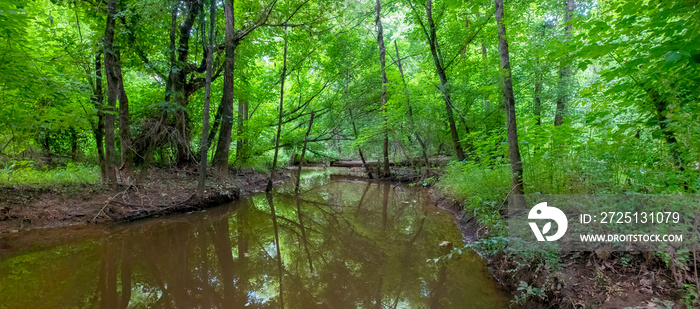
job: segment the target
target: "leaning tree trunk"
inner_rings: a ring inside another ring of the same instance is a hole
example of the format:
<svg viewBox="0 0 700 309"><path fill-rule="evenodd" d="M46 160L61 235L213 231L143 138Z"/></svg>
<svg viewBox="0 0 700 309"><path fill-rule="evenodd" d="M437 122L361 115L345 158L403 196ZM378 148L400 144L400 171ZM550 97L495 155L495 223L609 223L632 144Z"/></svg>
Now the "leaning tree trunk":
<svg viewBox="0 0 700 309"><path fill-rule="evenodd" d="M569 68L570 60L568 54L561 63L561 66L559 72L558 98L557 99L554 125L559 126L563 123L563 119L566 112L566 106L568 102L568 90L570 82L570 66ZM566 4L565 23L566 21L565 32L565 40L569 40L572 27L571 22L572 13L575 8L575 4L574 0L567 0Z"/></svg>
<svg viewBox="0 0 700 309"><path fill-rule="evenodd" d="M388 126L386 113L387 113L386 103L387 85L388 81L385 69L385 58L386 52L383 35L383 26L381 20L381 7L380 0L376 0L375 17L375 22L378 33L377 40L379 47L382 84L381 103L381 107L383 115L383 166L382 177L390 177L391 175L389 162L388 145Z"/></svg>
<svg viewBox="0 0 700 309"><path fill-rule="evenodd" d="M116 167L115 134L115 129L114 124L115 118L114 113L119 92L116 85L110 85L112 78L110 78L111 72L115 62L115 52L113 47L115 27L116 4L116 0L109 0L107 6L107 16L104 43L104 56L105 68L108 84L107 107L108 111L105 116L105 167L107 179L107 183L111 186L116 186L117 182Z"/></svg>
<svg viewBox="0 0 700 309"><path fill-rule="evenodd" d="M426 7L426 12L428 20L429 31L428 38L431 52L441 84L441 91L444 98L447 116L450 130L457 157L461 161L466 158L462 147L460 141L454 118L450 93L448 87L448 80L439 56L440 52L437 43L436 30L432 14L432 0L428 0Z"/></svg>
<svg viewBox="0 0 700 309"><path fill-rule="evenodd" d="M284 89L287 67L288 38L287 33L287 27L284 28L285 34L284 42L283 65L281 75L280 98L278 123L276 136L275 143L275 148L272 167L270 172L270 176L268 180L266 188L266 192L271 192L273 185L273 180L276 170L278 158L279 147L281 134L283 115Z"/></svg>
<svg viewBox="0 0 700 309"><path fill-rule="evenodd" d="M216 0L210 0L210 18L209 41L206 59L206 71L205 90L203 111L202 120L202 133L200 143L200 161L198 185L198 191L200 195L203 195L205 187L207 163L208 145L209 115L211 92L211 86L213 75L213 60L214 38L214 34L216 11Z"/></svg>
<svg viewBox="0 0 700 309"><path fill-rule="evenodd" d="M224 78L223 93L220 105L221 111L220 130L216 150L212 162L212 166L217 169L220 174L224 175L228 169L229 147L230 149L233 123L233 102L234 80L235 58L236 41L234 40L235 32L235 20L233 0L224 0L225 29L225 44Z"/></svg>
<svg viewBox="0 0 700 309"><path fill-rule="evenodd" d="M495 11L498 29L500 59L503 78L503 92L506 111L507 123L507 131L510 161L512 172L512 184L513 188L511 192L514 194L522 194L523 190L523 171L518 141L514 98L512 82L511 69L509 57L508 43L506 37L506 29L503 23L504 15L503 0L495 0Z"/></svg>

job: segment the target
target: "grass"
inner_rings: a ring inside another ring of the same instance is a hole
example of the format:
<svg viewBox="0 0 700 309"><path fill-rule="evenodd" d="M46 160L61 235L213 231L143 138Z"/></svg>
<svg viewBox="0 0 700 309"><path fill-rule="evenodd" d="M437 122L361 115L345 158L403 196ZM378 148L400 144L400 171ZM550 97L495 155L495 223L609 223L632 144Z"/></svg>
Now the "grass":
<svg viewBox="0 0 700 309"><path fill-rule="evenodd" d="M63 167L58 167L53 169L43 168L36 169L32 161L11 161L4 168L0 169L0 186L6 187L17 186L47 187L60 186L89 185L99 184L100 180L100 174L99 167L89 165L70 163Z"/></svg>
<svg viewBox="0 0 700 309"><path fill-rule="evenodd" d="M481 166L472 162L465 163L452 163L446 168L446 172L440 179L437 186L453 198L463 202L465 208L464 211L473 212L472 216L476 217L479 223L491 229L502 226L499 211L500 208L504 207L503 202L511 189L510 185L511 181L509 166L502 165L494 167Z"/></svg>

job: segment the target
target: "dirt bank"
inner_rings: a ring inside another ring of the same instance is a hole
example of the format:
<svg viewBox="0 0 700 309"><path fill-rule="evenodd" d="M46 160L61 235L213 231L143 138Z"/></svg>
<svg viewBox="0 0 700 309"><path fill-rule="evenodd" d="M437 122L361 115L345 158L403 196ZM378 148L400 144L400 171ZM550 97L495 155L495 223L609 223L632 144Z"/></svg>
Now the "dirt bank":
<svg viewBox="0 0 700 309"><path fill-rule="evenodd" d="M0 188L0 234L17 232L23 230L101 223L120 222L130 221L172 213L193 211L229 202L247 194L264 189L268 175L253 171L243 171L231 176L229 180L220 184L208 187L206 193L201 197L196 195L197 173L192 169L179 169L173 170L153 169L144 181L131 185L110 189L100 185L95 186L34 188L17 186ZM278 175L278 180L286 179L289 175L285 172Z"/></svg>
<svg viewBox="0 0 700 309"><path fill-rule="evenodd" d="M685 300L691 301L692 288L685 287L684 283L695 280L695 274L692 267L692 252L688 256L691 262L674 253L666 255L658 252L574 252L562 254L556 253L499 252L495 253L487 250L477 250L487 261L491 272L507 291L512 294L514 304L519 298L523 308L686 308ZM476 219L463 211L463 204L449 197L437 188L430 188L430 197L436 205L455 214L457 223L468 243L481 239L487 231L477 223Z"/></svg>

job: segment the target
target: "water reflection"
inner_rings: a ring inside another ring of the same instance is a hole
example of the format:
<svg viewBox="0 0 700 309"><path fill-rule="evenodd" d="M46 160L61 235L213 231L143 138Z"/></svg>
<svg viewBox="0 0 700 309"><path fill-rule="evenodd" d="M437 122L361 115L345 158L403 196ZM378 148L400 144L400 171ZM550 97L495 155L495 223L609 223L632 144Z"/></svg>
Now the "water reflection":
<svg viewBox="0 0 700 309"><path fill-rule="evenodd" d="M425 262L442 254L439 244L444 241L461 244L461 236L450 215L430 205L425 191L382 183L370 183L338 178L321 185L316 184L303 194L261 194L201 213L159 219L117 227L105 238L0 258L0 308L54 308L58 307L99 308L499 308L507 306L507 299L488 276L482 262L472 253L442 262Z"/></svg>

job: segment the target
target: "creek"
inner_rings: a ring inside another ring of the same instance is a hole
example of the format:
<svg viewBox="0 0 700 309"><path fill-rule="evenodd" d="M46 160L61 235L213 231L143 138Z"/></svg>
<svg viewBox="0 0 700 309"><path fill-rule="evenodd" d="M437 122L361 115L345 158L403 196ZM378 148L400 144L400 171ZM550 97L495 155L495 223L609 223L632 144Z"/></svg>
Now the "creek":
<svg viewBox="0 0 700 309"><path fill-rule="evenodd" d="M501 308L509 306L509 297L492 278L483 261L475 252L467 251L450 259L434 260L445 254L448 243L460 249L464 244L462 235L451 213L433 205L425 188L381 182L372 182L323 170L302 173L302 193L297 195L286 186L271 194L257 193L228 204L193 213L176 215L111 226L60 229L22 232L21 238L0 240L0 308L360 308Z"/></svg>

